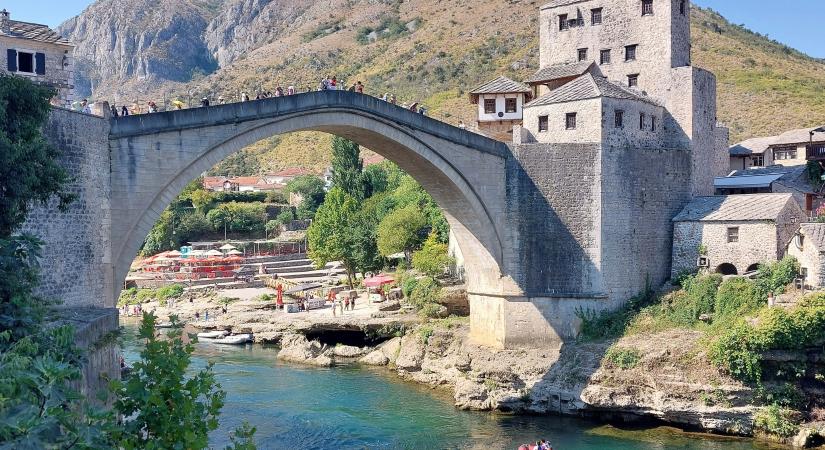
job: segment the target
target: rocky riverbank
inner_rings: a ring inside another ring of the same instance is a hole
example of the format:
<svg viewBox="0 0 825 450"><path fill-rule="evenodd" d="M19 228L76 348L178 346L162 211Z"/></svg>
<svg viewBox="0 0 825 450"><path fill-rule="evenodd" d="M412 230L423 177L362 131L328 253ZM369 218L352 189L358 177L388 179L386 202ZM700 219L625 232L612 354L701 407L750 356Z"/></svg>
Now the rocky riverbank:
<svg viewBox="0 0 825 450"><path fill-rule="evenodd" d="M251 298L231 303L226 314L211 315L210 321L196 320L194 314L214 307L214 296L176 305L174 312L199 329L226 329L236 332L254 332L256 342L280 344L278 359L291 362L319 366L349 363L389 367L402 378L453 393L455 407L463 409L533 414L564 414L628 422L653 420L687 429L730 435L753 436L758 392L719 372L702 353L695 351L702 336L699 332L677 330L626 337L611 343L571 343L557 349L494 350L474 345L468 341L469 324L466 318L450 318L423 323L416 315L396 305L371 305L364 299L358 302L355 310L333 316L330 308L291 315L274 309L274 305ZM812 435L825 434L825 423L807 424L793 441L800 446L813 442ZM156 306L161 317L169 311ZM633 353L624 354L622 349L634 349Z"/></svg>

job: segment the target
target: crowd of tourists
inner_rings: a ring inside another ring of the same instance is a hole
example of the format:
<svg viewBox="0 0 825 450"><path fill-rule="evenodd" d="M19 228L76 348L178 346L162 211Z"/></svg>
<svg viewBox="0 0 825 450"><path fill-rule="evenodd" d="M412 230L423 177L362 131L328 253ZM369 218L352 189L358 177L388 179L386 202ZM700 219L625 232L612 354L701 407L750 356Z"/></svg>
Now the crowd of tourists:
<svg viewBox="0 0 825 450"><path fill-rule="evenodd" d="M274 90L258 91L254 97L244 90L239 94L238 101L245 102L270 98L288 96L315 91L344 90L364 94L365 86L360 80L348 86L335 76L327 76L320 80L316 88L308 85L302 89L291 84L285 88L278 83ZM153 101L148 101L144 108L137 102L130 108L125 105L117 106L114 102L110 103L110 112L113 117L125 117L130 115L160 112L158 105ZM214 104L221 105L226 104L227 100L223 96L219 96L215 99L210 99L210 96L203 96L199 102L199 107L208 107ZM403 103L399 106L420 114L427 115L427 109L420 102L414 101L410 103ZM72 105L73 109L90 114L92 113L88 100L84 100L80 102L76 102ZM398 105L398 100L395 94L387 92L377 97L394 105ZM171 107L167 109L181 110L188 107L186 103L178 98L170 102Z"/></svg>

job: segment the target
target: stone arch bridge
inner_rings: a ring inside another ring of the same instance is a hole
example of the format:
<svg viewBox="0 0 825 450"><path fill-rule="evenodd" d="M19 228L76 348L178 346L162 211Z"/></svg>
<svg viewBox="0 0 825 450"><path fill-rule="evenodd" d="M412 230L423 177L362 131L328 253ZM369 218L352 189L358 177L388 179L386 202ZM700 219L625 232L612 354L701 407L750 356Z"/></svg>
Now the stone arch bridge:
<svg viewBox="0 0 825 450"><path fill-rule="evenodd" d="M471 314L471 335L477 342L496 347L551 345L576 334L576 309L604 309L639 291L647 278L662 282L669 273L671 218L684 203L690 164L685 152L674 150L607 149L597 144L507 145L365 95L341 91L325 91L256 101L108 119L55 109L46 128L47 139L63 150L63 160L73 177L78 200L66 214L47 207L33 212L27 226L47 243L44 256L45 294L59 297L71 305L113 306L131 263L154 223L186 184L231 154L267 137L297 131L322 131L346 137L392 160L421 183L444 211L465 261ZM652 163L667 169L668 177L648 173ZM615 223L601 215L609 207Z"/></svg>

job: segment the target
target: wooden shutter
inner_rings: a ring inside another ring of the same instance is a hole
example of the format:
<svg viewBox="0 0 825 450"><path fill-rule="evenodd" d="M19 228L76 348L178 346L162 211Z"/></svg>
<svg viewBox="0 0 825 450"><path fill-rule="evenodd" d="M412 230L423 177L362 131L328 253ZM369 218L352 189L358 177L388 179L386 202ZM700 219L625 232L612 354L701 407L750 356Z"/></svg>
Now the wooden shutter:
<svg viewBox="0 0 825 450"><path fill-rule="evenodd" d="M8 67L8 71L11 72L17 72L17 51L13 49L8 49L7 51Z"/></svg>
<svg viewBox="0 0 825 450"><path fill-rule="evenodd" d="M45 53L35 53L35 73L39 75L45 75L46 72L45 67Z"/></svg>

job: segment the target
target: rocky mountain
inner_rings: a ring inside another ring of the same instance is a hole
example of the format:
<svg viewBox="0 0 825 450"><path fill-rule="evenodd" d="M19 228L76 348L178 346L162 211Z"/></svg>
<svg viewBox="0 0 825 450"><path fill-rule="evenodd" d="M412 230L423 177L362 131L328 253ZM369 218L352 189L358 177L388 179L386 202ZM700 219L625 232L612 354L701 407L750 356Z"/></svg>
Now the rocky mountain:
<svg viewBox="0 0 825 450"><path fill-rule="evenodd" d="M470 121L475 115L465 93L475 85L499 75L523 80L538 68L538 1L532 0L100 0L59 30L76 44L81 84L95 97L121 103L169 102L176 97L187 102L208 94L236 100L244 90L252 94L282 86L314 87L326 73L347 81L363 80L370 94L395 93L402 102L422 101L434 116L450 122ZM716 73L719 83L720 121L731 128L732 141L825 122L825 63L728 22L713 11L693 8L693 62ZM329 163L329 148L313 145L322 141L318 134L296 134L260 143L250 153L262 171L318 161L312 167L320 170Z"/></svg>

